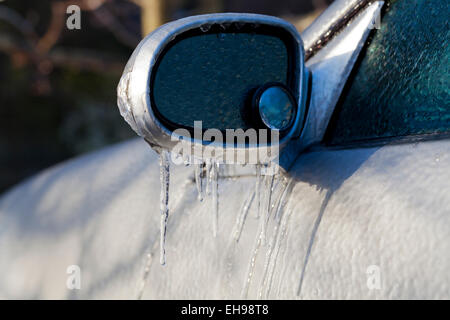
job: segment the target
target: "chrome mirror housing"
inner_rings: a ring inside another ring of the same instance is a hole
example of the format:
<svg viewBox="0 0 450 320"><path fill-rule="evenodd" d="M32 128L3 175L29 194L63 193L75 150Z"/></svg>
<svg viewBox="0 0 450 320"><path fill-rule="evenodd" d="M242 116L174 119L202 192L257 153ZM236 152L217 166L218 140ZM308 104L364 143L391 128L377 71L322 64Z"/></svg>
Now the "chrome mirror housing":
<svg viewBox="0 0 450 320"><path fill-rule="evenodd" d="M273 175L263 183L270 194L275 173L288 171L301 151L313 144L321 141L346 81L367 38L373 21L378 15L383 4L381 0L373 3L364 0L337 0L321 17L327 17L337 12L339 16L329 31L313 24L306 34L309 57L306 66L303 41L294 26L278 18L251 14L216 14L190 17L163 25L143 39L133 53L126 66L117 89L120 113L138 135L144 138L160 155L161 203L160 263L165 264L165 234L169 212L168 200L170 175L169 152L179 159L196 163L194 177L200 200L204 198L202 182L205 177L211 189L213 206L213 234L217 235L218 217L218 179L220 164L232 164L234 168L245 168L237 165L255 164L251 171L245 170L244 174L257 174L255 195L260 198L261 175ZM265 230L265 216L260 230ZM240 170L230 175L239 175L244 173ZM348 10L356 11L351 16ZM343 27L338 31L335 25Z"/></svg>
<svg viewBox="0 0 450 320"><path fill-rule="evenodd" d="M117 89L119 109L122 115L136 133L145 139L156 151L167 150L176 155L213 158L219 163L236 164L264 164L277 163L279 167L287 171L302 150L322 140L334 109L361 50L380 15L384 1L352 0L337 0L300 36L294 26L281 19L264 15L227 13L204 15L185 18L164 25L147 36L136 48L126 66ZM234 50L230 55L230 48L218 42L221 37L227 44L234 42L240 50ZM261 45L252 47L248 41L256 41ZM280 48L285 48L284 58L280 58ZM261 130L266 130L265 138L260 135ZM253 140L250 133L257 135ZM255 35L262 37L255 40Z"/></svg>

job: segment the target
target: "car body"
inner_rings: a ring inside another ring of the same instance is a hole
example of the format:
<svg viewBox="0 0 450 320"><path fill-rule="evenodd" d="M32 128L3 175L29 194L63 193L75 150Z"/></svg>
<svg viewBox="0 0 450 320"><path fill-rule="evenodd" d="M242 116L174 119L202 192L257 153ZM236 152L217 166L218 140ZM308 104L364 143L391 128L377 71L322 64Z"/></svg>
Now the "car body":
<svg viewBox="0 0 450 320"><path fill-rule="evenodd" d="M105 298L136 299L247 299L450 299L450 141L448 137L448 94L435 127L422 130L416 119L406 118L417 124L404 131L397 123L386 125L386 131L371 130L370 112L365 113L363 99L355 108L344 99L355 96L355 79L364 84L367 77L353 70L368 67L368 62L356 60L360 50L367 50L358 41L352 50L336 52L346 35L344 30L330 40L322 37L342 22L331 18L341 15L340 10L354 1L339 1L319 18L303 35L306 52L311 52L305 65L311 70L313 88L322 87L323 95L313 95L306 127L311 143L301 150L286 173L274 179L272 195L279 205L269 218L265 244L260 238L260 221L253 196L256 180L255 176L237 172L222 172L219 185L219 224L216 238L211 233L211 197L198 202L192 166L175 166L171 169L170 206L166 245L167 261L165 267L158 264L159 244L159 158L141 138L122 143L53 167L10 190L0 201L0 269L4 275L0 280L0 298L100 299ZM71 266L79 267L81 288L70 288ZM424 5L423 0L396 0L391 4L415 9L407 6ZM364 93L366 97L381 94L380 83L396 86L387 78L373 86L376 90ZM377 43L376 34L388 31L382 24L371 41ZM399 90L394 90L388 98L397 97ZM368 33L359 36L365 44ZM438 67L448 68L448 61ZM418 68L413 62L408 69ZM357 109L358 117L350 112ZM354 122L354 129L347 129Z"/></svg>

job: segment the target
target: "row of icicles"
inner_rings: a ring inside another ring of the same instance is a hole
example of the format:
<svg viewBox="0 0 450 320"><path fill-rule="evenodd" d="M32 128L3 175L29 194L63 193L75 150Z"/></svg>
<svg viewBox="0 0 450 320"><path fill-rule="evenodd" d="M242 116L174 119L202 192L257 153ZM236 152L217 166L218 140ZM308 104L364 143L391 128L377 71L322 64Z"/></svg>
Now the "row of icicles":
<svg viewBox="0 0 450 320"><path fill-rule="evenodd" d="M257 210L256 211L256 217L261 219L261 244L266 244L266 233L268 217L271 209L271 195L274 188L275 175L267 176L262 175L262 165L256 165L256 184L254 192L251 193L251 197L247 200L242 209L238 223L242 225L238 226L239 233L236 240L238 241L244 220L252 202L256 199ZM204 161L197 161L201 163L194 163L194 171L195 183L198 193L198 200L203 201L205 195L211 195L213 207L212 214L212 233L215 238L218 231L219 207L218 184L220 163L211 158ZM160 152L160 181L161 185L160 202L160 211L161 215L160 226L160 261L161 265L165 265L166 261L165 256L165 247L167 223L169 214L169 206L170 164L170 152L164 150ZM269 192L262 192L262 182L266 181L264 188ZM186 165L190 165L190 161L186 161ZM262 199L262 194L266 196Z"/></svg>

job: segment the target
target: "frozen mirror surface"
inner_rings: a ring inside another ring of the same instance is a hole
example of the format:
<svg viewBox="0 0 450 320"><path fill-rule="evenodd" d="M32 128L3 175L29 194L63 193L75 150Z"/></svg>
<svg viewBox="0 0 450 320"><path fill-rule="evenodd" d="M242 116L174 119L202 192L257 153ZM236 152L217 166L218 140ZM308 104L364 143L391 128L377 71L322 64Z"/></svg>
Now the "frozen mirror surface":
<svg viewBox="0 0 450 320"><path fill-rule="evenodd" d="M245 117L246 109L251 101L251 96L258 87L270 82L277 82L288 85L289 54L287 46L284 41L275 35L252 33L225 32L223 33L202 33L183 38L165 50L155 73L152 83L152 94L153 104L158 116L174 127L193 127L194 121L203 120L203 128L216 128L221 130L231 128L239 128L246 129L253 127Z"/></svg>

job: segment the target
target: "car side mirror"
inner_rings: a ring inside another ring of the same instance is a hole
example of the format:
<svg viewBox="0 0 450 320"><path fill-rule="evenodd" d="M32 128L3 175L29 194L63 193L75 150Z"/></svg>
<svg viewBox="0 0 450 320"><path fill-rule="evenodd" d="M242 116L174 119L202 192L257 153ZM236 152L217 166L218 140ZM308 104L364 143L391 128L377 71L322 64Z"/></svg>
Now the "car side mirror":
<svg viewBox="0 0 450 320"><path fill-rule="evenodd" d="M161 203L160 263L165 264L165 236L169 210L168 203L170 174L169 155L180 155L195 162L195 181L201 201L204 189L212 194L213 235L218 231L218 180L220 164L253 164L251 173L257 175L255 190L243 208L248 208L253 198L257 197L258 215L261 211L261 241L264 242L274 175L281 167L287 172L302 150L321 141L345 83L368 36L373 19L379 14L384 1L369 3L367 7L354 6L354 1L335 1L304 33L309 58L306 70L303 43L294 26L278 18L251 14L215 14L185 18L162 26L146 37L135 50L126 66L118 87L118 103L121 113L130 126L160 154ZM264 209L259 205L263 193L267 193ZM286 193L291 184L281 176ZM363 12L355 17L355 10ZM262 175L273 175L262 180ZM243 169L245 166L228 166ZM260 191L263 184L266 191Z"/></svg>
<svg viewBox="0 0 450 320"><path fill-rule="evenodd" d="M158 151L168 150L179 155L203 159L210 157L221 163L266 164L277 159L281 151L291 139L299 139L306 115L307 75L305 68L303 43L295 27L281 19L264 15L226 13L189 17L163 25L141 41L128 61L118 87L118 103L121 114L133 129Z"/></svg>

